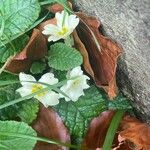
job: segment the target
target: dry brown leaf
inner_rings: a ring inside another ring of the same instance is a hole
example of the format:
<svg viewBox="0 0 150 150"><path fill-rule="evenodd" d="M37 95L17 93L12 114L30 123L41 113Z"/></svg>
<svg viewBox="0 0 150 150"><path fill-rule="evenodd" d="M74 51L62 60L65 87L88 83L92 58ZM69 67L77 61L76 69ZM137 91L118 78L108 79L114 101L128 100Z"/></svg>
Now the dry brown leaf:
<svg viewBox="0 0 150 150"><path fill-rule="evenodd" d="M71 34L73 35L75 47L78 48L78 49L82 55L83 57L83 64L86 71L94 78L94 73L91 67L89 60L89 56L87 51L84 45L77 34L77 32L75 31Z"/></svg>
<svg viewBox="0 0 150 150"><path fill-rule="evenodd" d="M57 3L51 6L50 4L50 6L46 6L46 10L47 8L50 12L55 13L60 12L64 10L64 7L61 5ZM68 4L70 7L71 9L72 7L72 3L70 2L68 2Z"/></svg>
<svg viewBox="0 0 150 150"><path fill-rule="evenodd" d="M80 24L77 29L78 33L79 36L82 42L79 42L78 38L74 35L76 46L80 51L85 51L83 52L81 52L82 54L86 52L84 48L83 50L80 48L83 47L82 44L83 43L86 49L89 57L89 61L88 59L87 61L88 57L83 55L83 56L86 60L86 62L90 61L90 65L86 63L84 63L86 71L92 76L95 81L97 86L102 88L107 92L110 99L114 98L117 94L116 77L116 73L117 59L120 54L121 54L122 50L118 45L118 44L114 42L110 39L103 36L99 31L100 23L96 18L92 17L90 17L82 13L77 13L77 14L80 18L81 19ZM91 33L85 23L87 24L94 34L101 48L100 52L95 41ZM92 67L93 72L92 74L91 68Z"/></svg>
<svg viewBox="0 0 150 150"><path fill-rule="evenodd" d="M144 123L143 123L137 119L126 115L122 120L119 127L117 132L116 133L114 141L112 147L113 147L112 150L150 150L150 127L148 124ZM85 137L83 144L83 147L87 150L94 150L97 148L102 148L105 137L110 124L114 113L113 111L107 111L102 113L98 116L99 117L93 119L90 125L86 136Z"/></svg>
<svg viewBox="0 0 150 150"><path fill-rule="evenodd" d="M38 135L44 137L55 140L65 143L70 143L70 136L67 129L64 125L61 119L55 111L50 108L46 108L42 105L41 105L37 120L33 123L32 127L37 131ZM34 150L67 150L69 149L65 147L56 146L58 145L53 145L41 142L38 142L36 145Z"/></svg>
<svg viewBox="0 0 150 150"><path fill-rule="evenodd" d="M17 54L11 62L7 65L6 70L7 70L14 73L18 73L26 71L30 68L31 65L34 60L37 60L44 57L47 53L47 42L45 38L42 34L40 30L36 29L34 29L31 37L28 43L24 49L18 54Z"/></svg>
<svg viewBox="0 0 150 150"><path fill-rule="evenodd" d="M50 12L54 13L59 12L64 10L64 7L62 5L58 4L55 4L51 6L46 6L46 10L47 8Z"/></svg>
<svg viewBox="0 0 150 150"><path fill-rule="evenodd" d="M93 119L90 125L86 136L85 137L83 144L84 149L87 150L95 150L96 148L100 150L101 150L102 147L106 136L106 134L112 119L114 115L114 111L106 111L102 113L97 117ZM115 136L115 138L112 146L112 150L131 150L131 149L126 141L118 141L118 131ZM119 129L118 130L119 132Z"/></svg>
<svg viewBox="0 0 150 150"><path fill-rule="evenodd" d="M131 142L135 144L133 145L136 146L132 149L139 150L150 150L150 126L148 124L140 122L140 121L132 117L128 116L124 117L124 118L121 123L121 127L122 129L120 133L120 136L126 140Z"/></svg>
<svg viewBox="0 0 150 150"><path fill-rule="evenodd" d="M83 143L84 149L90 150L94 150L99 147L101 148L105 139L106 134L110 123L114 114L114 112L112 111L106 111L102 113L98 116L99 117L94 118L90 124L89 128L84 141Z"/></svg>

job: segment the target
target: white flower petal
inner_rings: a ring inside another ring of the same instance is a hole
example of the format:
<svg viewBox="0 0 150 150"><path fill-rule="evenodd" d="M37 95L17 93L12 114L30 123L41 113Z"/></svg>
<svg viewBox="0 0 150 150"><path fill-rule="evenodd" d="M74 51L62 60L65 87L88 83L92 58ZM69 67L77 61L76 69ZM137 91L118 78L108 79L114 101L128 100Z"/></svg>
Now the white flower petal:
<svg viewBox="0 0 150 150"><path fill-rule="evenodd" d="M60 98L59 94L56 93L52 91L49 92L42 97L39 97L37 98L45 107L57 105L59 102L59 98Z"/></svg>
<svg viewBox="0 0 150 150"><path fill-rule="evenodd" d="M72 99L69 98L70 96L68 89L68 84L66 84L59 89L62 91L66 94L67 94L67 96L69 95L69 97L64 96L64 94L63 96L60 92L60 97L63 98L65 98L66 101L70 101Z"/></svg>
<svg viewBox="0 0 150 150"><path fill-rule="evenodd" d="M55 15L56 21L57 19L57 25L61 30L62 27L64 14L64 11L60 12L57 12Z"/></svg>
<svg viewBox="0 0 150 150"><path fill-rule="evenodd" d="M60 94L61 99L62 98L65 98L66 101L71 101L69 100L76 101L77 101L80 96L84 95L83 89L81 87L77 88L73 88L75 89L71 88L72 84L69 88L68 84L66 85L65 85L59 89L62 91L67 95L69 96L69 98L64 96L65 95Z"/></svg>
<svg viewBox="0 0 150 150"><path fill-rule="evenodd" d="M16 90L16 92L18 92L21 96L22 97L26 96L32 93L30 88L24 87L22 87Z"/></svg>
<svg viewBox="0 0 150 150"><path fill-rule="evenodd" d="M41 32L46 35L50 35L48 39L49 42L52 41L54 42L59 40L61 39L65 39L72 33L75 28L79 23L79 17L78 19L76 15L70 15L65 11L61 11L63 12L57 12L55 15L55 16L57 23L56 25L52 24L49 24L45 26L43 31Z"/></svg>
<svg viewBox="0 0 150 150"><path fill-rule="evenodd" d="M52 73L47 73L43 75L39 80L39 82L47 83L48 84L52 85L58 83L58 79L54 77L54 74Z"/></svg>
<svg viewBox="0 0 150 150"><path fill-rule="evenodd" d="M49 36L48 39L49 43L51 41L55 42L61 39L61 37L53 35L51 36Z"/></svg>
<svg viewBox="0 0 150 150"><path fill-rule="evenodd" d="M69 22L68 23L69 28L72 30L74 30L79 23L79 17L78 19L76 15L70 15L68 19Z"/></svg>
<svg viewBox="0 0 150 150"><path fill-rule="evenodd" d="M22 72L19 74L19 80L22 81L34 81L35 82L36 80L32 75L26 74ZM30 86L31 84L31 86L35 83L26 82L21 82L22 86Z"/></svg>
<svg viewBox="0 0 150 150"><path fill-rule="evenodd" d="M83 75L83 71L82 71L80 66L76 67L67 73L67 78L72 78L77 77Z"/></svg>
<svg viewBox="0 0 150 150"><path fill-rule="evenodd" d="M59 29L56 25L51 24L47 24L49 25L44 26L44 30L41 32L45 35L52 35L57 33Z"/></svg>
<svg viewBox="0 0 150 150"><path fill-rule="evenodd" d="M84 95L84 89L86 89L90 87L87 83L87 80L91 79L87 76L83 74L83 70L82 72L80 65L79 67L77 67L73 69L69 72L68 71L67 78L71 80L68 80L66 84L61 87L60 90L64 92L64 93L70 97L70 99L69 98L64 96L65 95L60 95L60 96L65 98L66 101L68 101L71 99L73 101L77 101L80 96ZM72 78L75 77L75 79L70 79L71 78Z"/></svg>
<svg viewBox="0 0 150 150"><path fill-rule="evenodd" d="M69 15L66 11L64 14L66 16L62 16L65 17L64 24L63 26L69 28Z"/></svg>

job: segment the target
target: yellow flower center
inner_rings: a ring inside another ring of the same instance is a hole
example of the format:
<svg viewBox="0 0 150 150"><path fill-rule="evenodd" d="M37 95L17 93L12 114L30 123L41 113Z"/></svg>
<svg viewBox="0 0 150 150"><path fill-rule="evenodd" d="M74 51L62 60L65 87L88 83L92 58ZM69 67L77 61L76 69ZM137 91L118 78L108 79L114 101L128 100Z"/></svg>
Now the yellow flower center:
<svg viewBox="0 0 150 150"><path fill-rule="evenodd" d="M67 27L63 27L61 31L58 32L58 35L62 36L66 34L68 32L68 28Z"/></svg>
<svg viewBox="0 0 150 150"><path fill-rule="evenodd" d="M32 87L31 92L32 90L32 93L36 92L44 88L43 87L43 86L39 84L34 84ZM43 92L36 95L40 97L41 97L45 95L46 93L47 92Z"/></svg>
<svg viewBox="0 0 150 150"><path fill-rule="evenodd" d="M80 83L81 82L80 79L78 79L74 80L74 82L72 84L73 89L74 88L78 87L78 86Z"/></svg>

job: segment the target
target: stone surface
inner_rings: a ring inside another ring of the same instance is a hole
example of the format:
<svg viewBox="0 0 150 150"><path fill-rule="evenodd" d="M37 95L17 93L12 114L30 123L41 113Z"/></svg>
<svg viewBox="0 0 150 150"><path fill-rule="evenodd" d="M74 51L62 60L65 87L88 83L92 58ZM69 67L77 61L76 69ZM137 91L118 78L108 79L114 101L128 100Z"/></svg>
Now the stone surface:
<svg viewBox="0 0 150 150"><path fill-rule="evenodd" d="M118 65L118 82L122 90L126 95L130 97L133 102L133 104L137 111L140 117L144 120L150 123L150 0L75 0L75 4L79 10L82 10L87 13L91 15L97 16L102 22L105 35L115 40L120 43L124 50L124 53L121 58Z"/></svg>

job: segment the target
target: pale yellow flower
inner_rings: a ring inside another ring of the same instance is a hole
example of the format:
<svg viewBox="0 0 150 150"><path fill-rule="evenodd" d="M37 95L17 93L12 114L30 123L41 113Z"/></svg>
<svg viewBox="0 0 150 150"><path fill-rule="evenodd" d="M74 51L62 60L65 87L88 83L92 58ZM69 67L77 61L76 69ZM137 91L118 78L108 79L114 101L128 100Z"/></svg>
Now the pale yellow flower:
<svg viewBox="0 0 150 150"><path fill-rule="evenodd" d="M23 81L34 81L34 82L37 80L31 75L29 75L24 73L20 73L19 75L19 79L21 82L22 86L18 89L15 91L19 92L22 97L26 96L44 88L48 86L38 83L26 82L22 82ZM56 105L59 103L59 94L53 91L49 90L38 94L33 97L37 99L46 107ZM51 73L47 73L43 75L39 80L39 82L47 83L48 84L52 85L58 83L58 79L56 78L54 78L54 74Z"/></svg>
<svg viewBox="0 0 150 150"><path fill-rule="evenodd" d="M77 101L80 96L84 95L84 91L83 90L88 88L91 87L87 84L87 80L90 80L90 78L82 73L84 72L82 71L80 66L77 67L68 72L67 76L68 82L67 80L67 84L64 85L59 89L64 92L68 97L63 96L65 95L61 95L59 96L64 97L66 101L70 101L71 100L73 101Z"/></svg>
<svg viewBox="0 0 150 150"><path fill-rule="evenodd" d="M44 30L41 32L45 35L46 35L50 36L48 37L48 41L53 41L53 42L57 41L61 39L66 39L73 31L79 23L79 17L78 19L76 15L69 15L67 12L63 11L61 13L59 12L56 13L55 17L57 21L57 24L56 25L52 24L47 24L49 25L44 26Z"/></svg>

